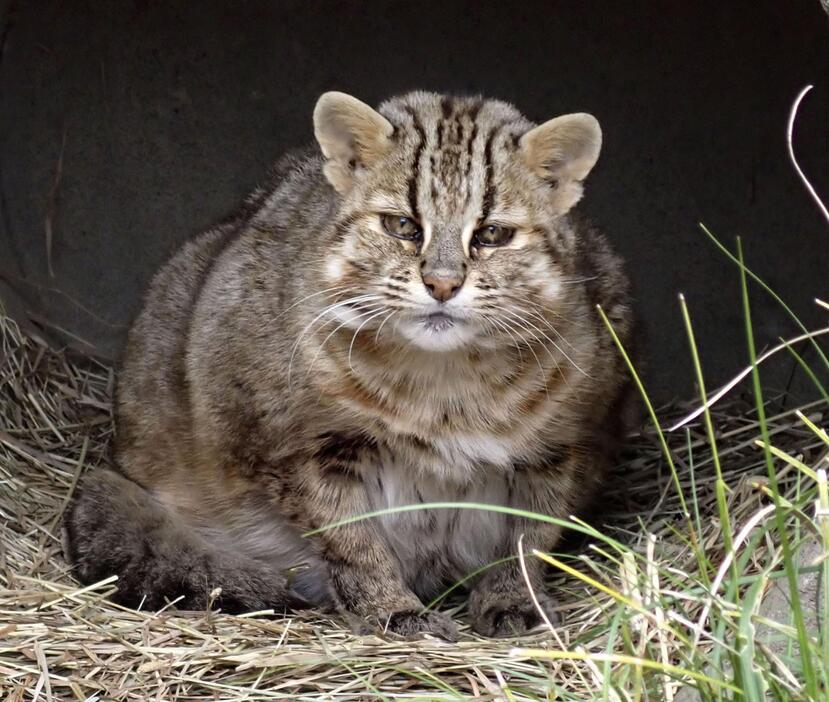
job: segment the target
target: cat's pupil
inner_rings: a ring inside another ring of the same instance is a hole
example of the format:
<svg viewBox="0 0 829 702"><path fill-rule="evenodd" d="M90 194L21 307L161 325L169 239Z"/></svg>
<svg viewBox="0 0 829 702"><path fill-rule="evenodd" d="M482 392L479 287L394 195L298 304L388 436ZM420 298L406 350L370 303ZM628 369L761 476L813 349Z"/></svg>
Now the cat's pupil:
<svg viewBox="0 0 829 702"><path fill-rule="evenodd" d="M381 220L383 227L387 234L398 238L409 239L416 239L420 234L420 230L417 224L411 218L400 215L392 215L386 214L381 216Z"/></svg>
<svg viewBox="0 0 829 702"><path fill-rule="evenodd" d="M500 246L505 244L512 238L513 230L508 228L496 225L488 225L476 230L474 237L474 244L481 246Z"/></svg>

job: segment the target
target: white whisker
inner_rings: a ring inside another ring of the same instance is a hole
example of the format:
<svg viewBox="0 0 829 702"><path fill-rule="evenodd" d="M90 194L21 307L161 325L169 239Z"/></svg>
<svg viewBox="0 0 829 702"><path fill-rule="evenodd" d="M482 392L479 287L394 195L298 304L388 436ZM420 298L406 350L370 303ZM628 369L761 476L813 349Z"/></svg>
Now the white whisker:
<svg viewBox="0 0 829 702"><path fill-rule="evenodd" d="M307 378L310 374L315 364L322 352L324 347L333 335L349 323L385 308L374 306L366 311L357 315L353 318L349 320L343 321L332 330L325 338L320 345L315 355L310 364L305 376ZM323 324L320 329L324 326Z"/></svg>
<svg viewBox="0 0 829 702"><path fill-rule="evenodd" d="M527 324L539 333L545 339L551 343L562 355L572 366L586 377L592 377L578 365L560 346L538 327L528 320L522 318L522 321ZM527 311L522 308L512 308L518 313L522 312L527 313ZM546 345L544 345L545 348L555 361L555 357Z"/></svg>
<svg viewBox="0 0 829 702"><path fill-rule="evenodd" d="M539 312L535 310L528 310L526 312L532 315L547 326L553 332L558 336L561 341L571 348L574 352L577 350L556 328L550 321ZM539 306L529 303L535 307Z"/></svg>
<svg viewBox="0 0 829 702"><path fill-rule="evenodd" d="M311 298L328 293L332 296L337 293L335 292L347 290L352 286L344 285L339 285L327 289L310 294L301 298L290 305L280 312L277 318L280 317L294 307Z"/></svg>
<svg viewBox="0 0 829 702"><path fill-rule="evenodd" d="M375 334L374 340L376 345L378 341L380 332L386 323L398 310L392 310L381 322Z"/></svg>
<svg viewBox="0 0 829 702"><path fill-rule="evenodd" d="M299 334L296 341L293 346L289 362L287 375L289 388L291 387L291 379L292 367L296 352L303 337L313 326L319 319L339 308L357 303L377 300L381 299L379 295L365 294L334 303L325 308L318 314L311 321Z"/></svg>
<svg viewBox="0 0 829 702"><path fill-rule="evenodd" d="M578 284L598 279L601 276L595 275L591 276L577 279L566 279L560 282L564 285Z"/></svg>
<svg viewBox="0 0 829 702"><path fill-rule="evenodd" d="M508 326L507 326L501 321L493 317L483 317L484 322L495 325L496 328L506 332L511 337L513 345L514 345L518 353L519 358L519 362L523 364L523 356L517 337L512 332Z"/></svg>
<svg viewBox="0 0 829 702"><path fill-rule="evenodd" d="M546 374L538 356L535 351L532 344L525 339L521 339L530 351L535 359L539 369L546 394L549 395L549 391L546 380ZM514 322L510 326L510 321L505 319L499 320L506 325L518 331L517 325L520 324L520 319L514 315L510 315L515 319L519 319L519 322ZM537 337L521 323L521 327L525 332L528 331L536 341L539 341ZM507 310L499 307L501 311L510 314ZM558 369L558 364L553 356L554 363ZM521 338L520 333L518 338Z"/></svg>
<svg viewBox="0 0 829 702"><path fill-rule="evenodd" d="M501 312L510 316L519 327L531 335L533 339L543 346L557 367L560 371L556 357L552 353L544 342L545 339L555 345L550 338L534 325L515 312L503 306L498 306Z"/></svg>
<svg viewBox="0 0 829 702"><path fill-rule="evenodd" d="M348 360L349 367L353 373L355 372L352 364L352 357L353 347L357 337L360 332L365 325L373 319L385 313L385 309L380 310L382 311L376 313L372 316L368 317L368 319L364 320L356 330L349 345Z"/></svg>

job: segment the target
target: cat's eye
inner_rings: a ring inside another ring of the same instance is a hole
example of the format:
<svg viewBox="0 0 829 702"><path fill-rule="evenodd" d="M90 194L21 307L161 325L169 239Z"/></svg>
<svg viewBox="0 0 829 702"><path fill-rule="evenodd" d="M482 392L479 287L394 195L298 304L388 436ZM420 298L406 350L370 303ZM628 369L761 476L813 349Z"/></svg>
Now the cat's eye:
<svg viewBox="0 0 829 702"><path fill-rule="evenodd" d="M489 224L474 231L472 239L472 245L482 247L496 247L505 245L512 239L515 230L513 229L493 224Z"/></svg>
<svg viewBox="0 0 829 702"><path fill-rule="evenodd" d="M380 217L382 227L387 234L396 238L405 240L414 241L420 239L422 235L422 231L418 223L406 216L393 214L381 214Z"/></svg>

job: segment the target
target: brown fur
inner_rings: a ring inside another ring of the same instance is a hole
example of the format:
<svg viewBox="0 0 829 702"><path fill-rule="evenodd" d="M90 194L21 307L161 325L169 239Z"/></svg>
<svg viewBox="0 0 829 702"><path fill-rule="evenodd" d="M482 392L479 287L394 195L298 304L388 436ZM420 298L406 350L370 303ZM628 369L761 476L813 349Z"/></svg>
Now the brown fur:
<svg viewBox="0 0 829 702"><path fill-rule="evenodd" d="M602 305L624 342L630 339L632 324L627 281L605 238L570 214L602 142L597 122L587 115L571 115L536 127L505 102L414 93L385 103L378 112L341 93L322 96L314 116L322 153L286 159L267 186L253 194L235 217L186 244L156 277L129 336L118 388L116 457L120 474L101 470L85 478L66 518L69 555L84 583L118 573L121 601L152 606L183 594L187 606L205 606L213 588L221 587L221 605L234 609L334 604L350 618L405 635L426 631L452 639L455 625L442 613L422 613L422 598L494 559L512 554L522 532L526 548L552 549L561 535L558 527L475 510L415 511L356 522L304 539L303 532L378 508L430 501L493 502L564 518L585 506L602 484L625 426L625 372L594 307ZM475 629L494 636L523 631L538 620L516 566L491 568L473 584L468 609ZM421 228L411 242L384 233L378 213L406 216ZM492 222L515 232L502 246L484 247L475 233ZM460 280L456 297L432 300L422 280ZM530 576L541 589L542 569L530 558Z"/></svg>

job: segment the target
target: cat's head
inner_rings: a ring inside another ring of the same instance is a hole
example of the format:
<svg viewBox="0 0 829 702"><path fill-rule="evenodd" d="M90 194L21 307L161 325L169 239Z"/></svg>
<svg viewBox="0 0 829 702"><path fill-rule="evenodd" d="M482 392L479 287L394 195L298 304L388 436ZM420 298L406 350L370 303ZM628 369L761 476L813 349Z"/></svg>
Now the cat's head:
<svg viewBox="0 0 829 702"><path fill-rule="evenodd" d="M351 328L377 329L380 325L424 350L445 351L473 345L490 346L549 333L549 320L562 303L572 270L573 232L560 220L581 198L583 181L598 159L602 133L596 118L584 113L560 116L536 127L508 103L477 98L454 98L419 91L385 102L377 111L347 94L332 92L321 95L314 113L315 134L325 158L324 175L340 196L334 239L324 263L324 282L333 289L342 284L356 302L338 307L338 317Z"/></svg>

